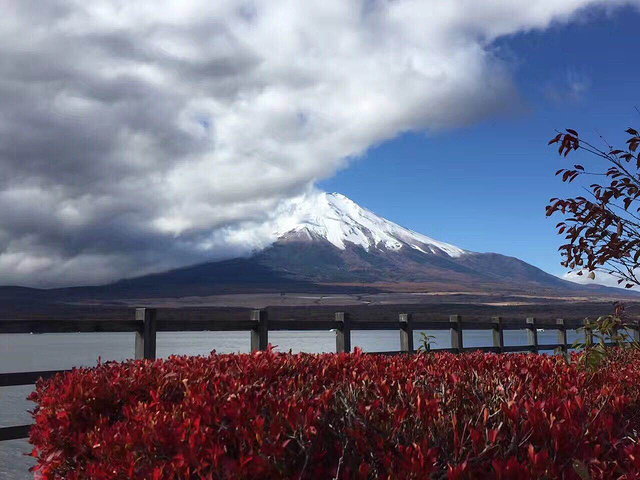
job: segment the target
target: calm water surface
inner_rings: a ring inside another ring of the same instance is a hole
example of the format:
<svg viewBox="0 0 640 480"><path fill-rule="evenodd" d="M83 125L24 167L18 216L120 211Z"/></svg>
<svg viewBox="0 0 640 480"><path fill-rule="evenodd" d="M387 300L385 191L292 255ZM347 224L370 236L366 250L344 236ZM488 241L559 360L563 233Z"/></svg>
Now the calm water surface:
<svg viewBox="0 0 640 480"><path fill-rule="evenodd" d="M103 361L112 360L121 361L132 357L134 350L134 335L130 333L88 334L0 335L0 373L27 371L66 369L75 366L95 366L99 356ZM173 354L206 355L215 349L218 353L249 352L249 332L178 332L174 333L158 333L157 352L159 357L166 357ZM285 351L318 353L335 351L335 332L269 332L270 343L278 346L278 350ZM0 427L32 423L28 411L33 406L24 399L32 391L33 386L0 387ZM32 477L27 470L34 462L23 454L30 452L30 445L24 440L0 442L0 480L24 480ZM399 350L399 333L395 331L352 331L352 345L360 347L365 351L390 351ZM464 346L491 346L492 331L464 331ZM504 331L505 345L527 345L526 331ZM433 348L447 348L451 347L449 331L426 332L435 336ZM539 332L539 344L557 344L557 331ZM571 344L576 337L575 331L568 331L568 340ZM420 332L415 331L414 342L417 347L420 341Z"/></svg>

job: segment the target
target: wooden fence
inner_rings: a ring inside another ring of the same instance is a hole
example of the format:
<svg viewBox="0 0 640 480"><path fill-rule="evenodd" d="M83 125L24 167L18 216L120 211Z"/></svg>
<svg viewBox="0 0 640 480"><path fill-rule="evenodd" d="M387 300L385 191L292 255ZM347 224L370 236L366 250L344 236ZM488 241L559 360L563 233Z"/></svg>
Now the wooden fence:
<svg viewBox="0 0 640 480"><path fill-rule="evenodd" d="M501 353L526 351L533 352L560 350L565 354L570 346L567 341L567 330L583 327L583 321L557 319L555 323L540 322L535 318L528 318L524 321L505 322L501 317L493 317L490 322L482 321L464 321L460 315L450 315L449 322L413 320L413 314L400 314L397 321L370 321L354 319L347 312L336 312L334 320L292 320L270 319L266 310L253 310L248 321L209 320L205 319L167 320L158 319L156 309L137 308L133 320L33 320L29 321L19 320L0 321L0 334L33 333L85 333L108 332L135 332L135 359L156 359L156 332L199 331L250 331L250 351L265 350L269 343L269 331L319 331L336 330L336 352L351 352L351 330L397 330L400 337L400 352L367 352L372 353L415 353L413 331L450 330L451 348L433 350L454 352L481 351ZM48 378L65 370L10 373L0 373L0 387L34 384L40 378ZM493 345L484 347L464 347L463 330L492 330ZM0 427L0 441L27 438L30 425ZM527 330L528 345L506 346L504 340L504 330ZM557 344L538 344L538 329L557 330ZM638 341L640 330L636 322L633 332L634 338Z"/></svg>

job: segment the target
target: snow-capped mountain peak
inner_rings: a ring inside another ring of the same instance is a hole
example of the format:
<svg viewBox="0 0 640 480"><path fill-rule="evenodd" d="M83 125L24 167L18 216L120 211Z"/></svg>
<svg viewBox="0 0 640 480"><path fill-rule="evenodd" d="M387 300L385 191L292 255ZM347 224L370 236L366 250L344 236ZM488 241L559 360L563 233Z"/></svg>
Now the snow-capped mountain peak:
<svg viewBox="0 0 640 480"><path fill-rule="evenodd" d="M350 244L363 247L365 250L376 249L399 250L405 246L426 253L447 255L451 257L460 257L465 251L453 245L438 241L403 227L385 219L362 207L340 193L316 193L305 197L286 206L277 229L277 235L280 239L295 238L320 238L326 240L338 248L343 250Z"/></svg>

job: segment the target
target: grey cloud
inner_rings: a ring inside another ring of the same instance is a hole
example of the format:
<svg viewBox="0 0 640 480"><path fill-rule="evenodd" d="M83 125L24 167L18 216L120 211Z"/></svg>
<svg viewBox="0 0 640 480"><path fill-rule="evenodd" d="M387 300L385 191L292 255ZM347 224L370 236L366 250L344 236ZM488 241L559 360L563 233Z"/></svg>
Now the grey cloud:
<svg viewBox="0 0 640 480"><path fill-rule="evenodd" d="M0 0L0 223L0 282L44 286L94 283L242 253L271 241L268 227L280 202L311 190L315 181L329 176L371 146L408 130L432 130L457 127L506 110L519 100L507 66L491 53L490 44L496 37L571 19L581 8L602 2L584 0L526 2L519 0L495 2L481 9L465 1L437 2L400 1L258 2L71 0Z"/></svg>

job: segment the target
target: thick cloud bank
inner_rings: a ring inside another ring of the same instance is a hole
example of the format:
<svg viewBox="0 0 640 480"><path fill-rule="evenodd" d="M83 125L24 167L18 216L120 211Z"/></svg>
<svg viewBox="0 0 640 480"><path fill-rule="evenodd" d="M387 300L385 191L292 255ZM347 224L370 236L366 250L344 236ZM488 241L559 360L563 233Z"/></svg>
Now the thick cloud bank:
<svg viewBox="0 0 640 480"><path fill-rule="evenodd" d="M583 7L600 3L586 0L414 1L345 0L242 2L199 0L0 0L0 247L0 283L44 286L94 283L240 253L269 241L262 223L282 200L309 192L317 179L326 177L372 145L408 130L455 128L509 107L518 100L507 69L492 53L491 44L499 36L573 20Z"/></svg>

